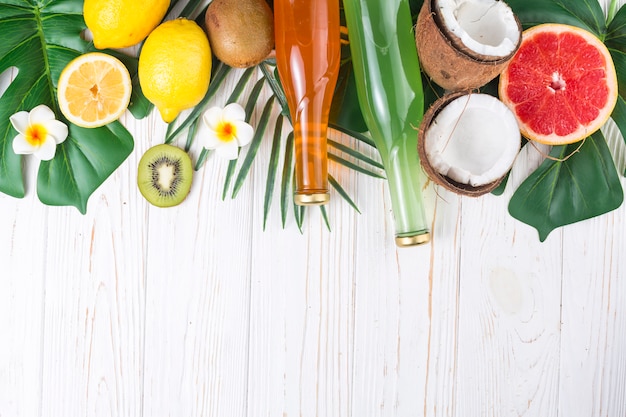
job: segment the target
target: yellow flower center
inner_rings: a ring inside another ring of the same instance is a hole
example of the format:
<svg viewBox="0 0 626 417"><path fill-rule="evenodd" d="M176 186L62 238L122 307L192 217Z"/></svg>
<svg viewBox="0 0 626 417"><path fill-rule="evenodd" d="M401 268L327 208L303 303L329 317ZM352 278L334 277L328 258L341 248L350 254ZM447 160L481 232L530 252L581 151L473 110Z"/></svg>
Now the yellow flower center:
<svg viewBox="0 0 626 417"><path fill-rule="evenodd" d="M229 142L236 138L236 131L237 130L235 125L227 121L223 121L218 124L216 131L216 134L219 139L224 142Z"/></svg>
<svg viewBox="0 0 626 417"><path fill-rule="evenodd" d="M48 132L44 126L40 124L35 124L28 126L25 136L28 143L34 146L40 146L46 140Z"/></svg>

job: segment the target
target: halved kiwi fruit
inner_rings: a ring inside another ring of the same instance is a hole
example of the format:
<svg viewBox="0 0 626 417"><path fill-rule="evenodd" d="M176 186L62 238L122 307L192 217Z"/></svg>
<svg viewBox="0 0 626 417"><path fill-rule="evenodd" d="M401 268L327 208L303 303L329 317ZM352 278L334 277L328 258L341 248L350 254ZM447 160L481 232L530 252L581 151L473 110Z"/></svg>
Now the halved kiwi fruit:
<svg viewBox="0 0 626 417"><path fill-rule="evenodd" d="M166 144L161 144L148 149L139 161L137 181L140 192L148 202L157 207L170 207L180 204L188 195L192 183L193 169L191 160L187 152L177 147Z"/></svg>

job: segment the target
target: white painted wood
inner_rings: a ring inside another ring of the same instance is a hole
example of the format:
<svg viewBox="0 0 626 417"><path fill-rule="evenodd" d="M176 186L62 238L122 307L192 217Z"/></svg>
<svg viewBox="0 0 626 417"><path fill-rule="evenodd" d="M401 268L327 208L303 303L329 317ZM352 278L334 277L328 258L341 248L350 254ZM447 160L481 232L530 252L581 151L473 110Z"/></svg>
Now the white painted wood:
<svg viewBox="0 0 626 417"><path fill-rule="evenodd" d="M626 210L623 206L618 211L575 225L564 230L563 249L564 253L562 285L563 289L562 328L562 342L560 360L561 375L559 404L563 414L574 417L583 416L626 416L626 321L623 307L626 302L626 289L623 280L626 275L626 266L624 262L626 225L624 221Z"/></svg>
<svg viewBox="0 0 626 417"><path fill-rule="evenodd" d="M147 204L136 189L136 165L145 150L164 139L166 127L156 112L143 121L126 115L121 119L137 140L132 156L91 196L86 216L73 208L44 207L35 196L36 163L26 160L28 194L23 200L0 195L0 417L128 416L407 417L537 416L616 417L626 415L626 296L624 256L626 252L626 208L555 231L541 244L534 229L508 216L507 205L514 188L541 162L540 154L529 148L522 152L503 197L462 198L428 184L425 202L432 215L432 243L421 247L399 250L393 243L393 221L386 183L332 163L330 169L362 210L358 214L335 194L328 210L332 231L328 231L318 210L309 208L301 233L291 215L283 229L276 198L264 231L262 210L271 137L264 138L259 157L236 199L221 198L227 163L212 156L198 173L189 197L181 206L161 210ZM623 153L624 146L618 139L611 148ZM260 99L252 121L257 119L264 101ZM225 93L213 100L223 105ZM351 141L333 132L335 140ZM197 144L190 153L198 156Z"/></svg>

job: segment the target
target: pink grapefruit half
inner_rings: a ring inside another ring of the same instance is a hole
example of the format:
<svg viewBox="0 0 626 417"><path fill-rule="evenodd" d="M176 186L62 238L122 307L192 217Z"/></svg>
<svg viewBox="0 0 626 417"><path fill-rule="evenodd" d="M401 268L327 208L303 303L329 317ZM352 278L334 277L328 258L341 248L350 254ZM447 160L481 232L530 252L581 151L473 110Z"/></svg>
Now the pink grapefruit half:
<svg viewBox="0 0 626 417"><path fill-rule="evenodd" d="M529 139L551 145L567 144L579 141L597 131L610 117L618 97L618 86L615 68L608 49L596 36L585 30L567 25L550 23L538 25L524 31L520 48L500 76L499 97L515 114L522 134Z"/></svg>

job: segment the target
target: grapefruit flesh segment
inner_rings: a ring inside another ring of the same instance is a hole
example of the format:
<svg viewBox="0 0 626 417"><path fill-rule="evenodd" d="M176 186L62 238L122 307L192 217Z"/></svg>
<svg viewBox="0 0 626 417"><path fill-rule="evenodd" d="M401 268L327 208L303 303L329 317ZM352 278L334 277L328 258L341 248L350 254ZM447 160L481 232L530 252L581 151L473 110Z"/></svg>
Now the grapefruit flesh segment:
<svg viewBox="0 0 626 417"><path fill-rule="evenodd" d="M552 145L572 143L589 136L605 123L615 106L618 94L617 79L613 62L607 48L592 34L582 29L563 24L544 24L525 30L520 48L501 75L499 89L500 98L514 112L523 135L532 140Z"/></svg>

